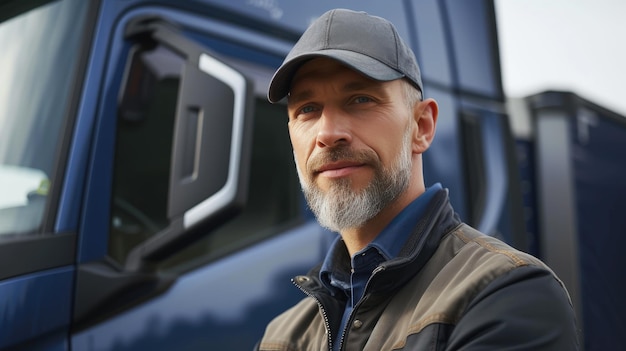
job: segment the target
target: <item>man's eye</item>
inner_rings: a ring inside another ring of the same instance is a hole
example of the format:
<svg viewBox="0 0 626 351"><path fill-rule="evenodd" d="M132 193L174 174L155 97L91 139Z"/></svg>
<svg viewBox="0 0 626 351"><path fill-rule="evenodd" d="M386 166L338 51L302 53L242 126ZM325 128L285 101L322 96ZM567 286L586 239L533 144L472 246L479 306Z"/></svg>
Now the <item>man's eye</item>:
<svg viewBox="0 0 626 351"><path fill-rule="evenodd" d="M304 106L300 111L301 114L305 114L308 113L316 111L314 110L316 109L312 106Z"/></svg>
<svg viewBox="0 0 626 351"><path fill-rule="evenodd" d="M366 96L358 96L360 97L356 97L354 100L355 103L364 103L371 102L372 100L372 99Z"/></svg>

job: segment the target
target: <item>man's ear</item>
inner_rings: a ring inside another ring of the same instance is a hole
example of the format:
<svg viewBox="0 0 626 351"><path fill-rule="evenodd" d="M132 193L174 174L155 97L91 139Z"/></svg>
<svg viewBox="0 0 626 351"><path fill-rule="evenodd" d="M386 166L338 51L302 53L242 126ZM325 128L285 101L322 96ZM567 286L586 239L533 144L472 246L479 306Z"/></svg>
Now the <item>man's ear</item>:
<svg viewBox="0 0 626 351"><path fill-rule="evenodd" d="M416 126L413 137L413 152L421 154L427 150L434 139L438 114L438 104L434 99L429 98L415 104L413 111L414 122Z"/></svg>

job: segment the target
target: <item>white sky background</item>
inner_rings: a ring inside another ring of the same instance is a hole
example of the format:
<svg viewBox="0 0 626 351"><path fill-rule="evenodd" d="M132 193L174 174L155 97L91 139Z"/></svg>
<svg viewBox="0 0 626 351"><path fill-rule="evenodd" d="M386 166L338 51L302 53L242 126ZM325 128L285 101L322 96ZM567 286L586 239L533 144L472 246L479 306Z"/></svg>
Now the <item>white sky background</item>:
<svg viewBox="0 0 626 351"><path fill-rule="evenodd" d="M505 94L510 97L524 97L549 89L571 91L590 101L626 116L626 0L495 0L503 81Z"/></svg>

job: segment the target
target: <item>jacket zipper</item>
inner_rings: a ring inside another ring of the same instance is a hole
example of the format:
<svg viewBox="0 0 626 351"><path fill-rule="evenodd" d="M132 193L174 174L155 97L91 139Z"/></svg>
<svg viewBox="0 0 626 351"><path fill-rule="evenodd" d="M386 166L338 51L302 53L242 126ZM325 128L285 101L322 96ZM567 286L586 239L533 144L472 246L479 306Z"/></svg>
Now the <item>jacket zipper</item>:
<svg viewBox="0 0 626 351"><path fill-rule="evenodd" d="M330 324L325 307L323 305L318 298L308 291L303 287L294 280L296 279L292 279L292 283L299 289L308 296L315 300L321 312L324 319L325 327L327 332L328 338L328 347L329 351L333 350L332 345L333 347L333 336L331 335L331 331ZM307 280L311 278L306 277Z"/></svg>

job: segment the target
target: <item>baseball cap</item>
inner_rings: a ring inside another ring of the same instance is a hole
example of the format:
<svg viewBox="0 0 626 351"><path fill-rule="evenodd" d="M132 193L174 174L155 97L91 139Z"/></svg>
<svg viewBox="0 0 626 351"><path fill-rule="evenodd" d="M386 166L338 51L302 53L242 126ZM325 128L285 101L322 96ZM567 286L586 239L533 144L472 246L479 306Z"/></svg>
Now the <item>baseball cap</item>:
<svg viewBox="0 0 626 351"><path fill-rule="evenodd" d="M270 83L268 93L268 101L276 103L288 95L293 77L297 70L307 61L316 57L327 57L338 61L374 80L383 81L390 81L405 77L421 91L423 91L420 70L413 52L400 37L392 23L385 19L365 13L344 9L334 9L325 13L311 24L296 43L274 75Z"/></svg>

